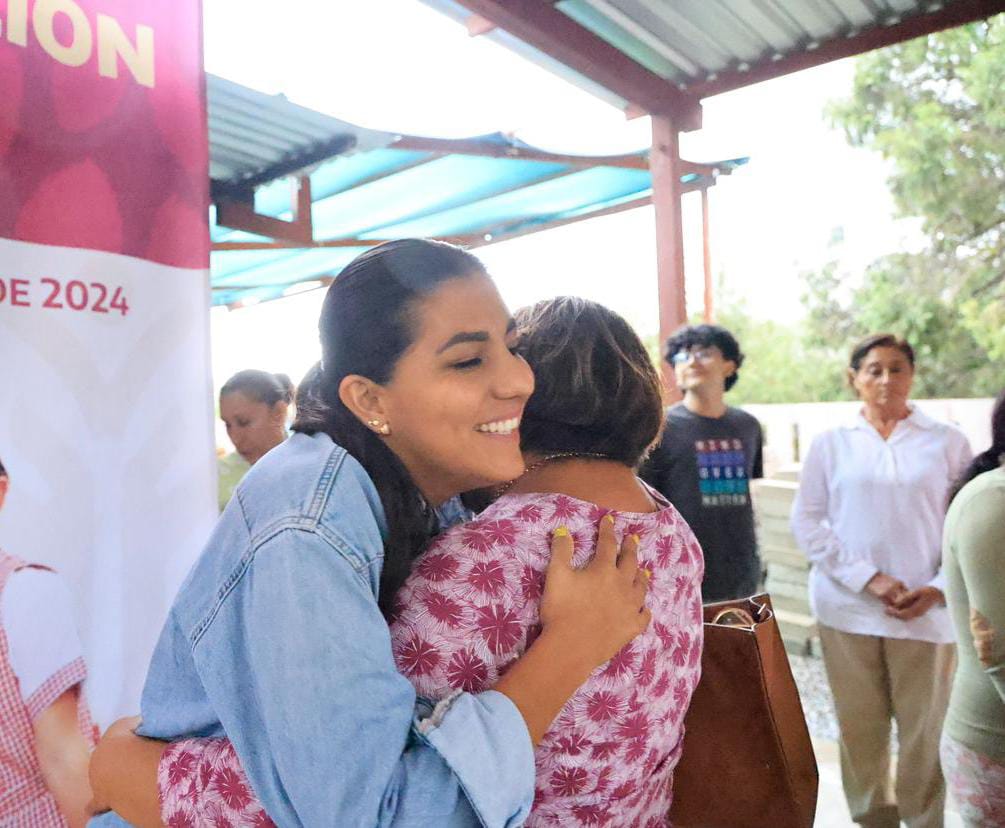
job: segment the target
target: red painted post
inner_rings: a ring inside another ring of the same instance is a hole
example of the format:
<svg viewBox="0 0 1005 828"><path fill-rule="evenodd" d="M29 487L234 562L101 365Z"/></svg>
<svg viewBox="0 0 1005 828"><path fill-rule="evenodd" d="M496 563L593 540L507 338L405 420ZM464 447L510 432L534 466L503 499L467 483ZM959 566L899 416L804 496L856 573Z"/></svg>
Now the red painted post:
<svg viewBox="0 0 1005 828"><path fill-rule="evenodd" d="M671 333L686 322L686 313L681 204L681 161L679 153L678 131L667 117L652 115L653 140L650 160L656 228L656 244L659 321L659 335L661 345ZM670 367L664 362L661 366L668 395L671 399L679 398Z"/></svg>
<svg viewBox="0 0 1005 828"><path fill-rule="evenodd" d="M711 261L709 208L708 189L704 187L701 192L703 241L704 294L704 321L710 324L715 321L714 296L714 291Z"/></svg>

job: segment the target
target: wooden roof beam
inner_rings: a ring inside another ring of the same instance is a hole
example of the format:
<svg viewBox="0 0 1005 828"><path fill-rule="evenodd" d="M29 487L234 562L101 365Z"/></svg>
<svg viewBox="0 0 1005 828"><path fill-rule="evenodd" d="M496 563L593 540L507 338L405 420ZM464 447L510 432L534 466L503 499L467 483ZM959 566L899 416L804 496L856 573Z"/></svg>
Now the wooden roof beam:
<svg viewBox="0 0 1005 828"><path fill-rule="evenodd" d="M557 60L646 112L670 118L678 129L688 131L701 128L701 102L691 93L682 91L675 85L644 67L604 40L582 26L544 0L458 0L471 12Z"/></svg>

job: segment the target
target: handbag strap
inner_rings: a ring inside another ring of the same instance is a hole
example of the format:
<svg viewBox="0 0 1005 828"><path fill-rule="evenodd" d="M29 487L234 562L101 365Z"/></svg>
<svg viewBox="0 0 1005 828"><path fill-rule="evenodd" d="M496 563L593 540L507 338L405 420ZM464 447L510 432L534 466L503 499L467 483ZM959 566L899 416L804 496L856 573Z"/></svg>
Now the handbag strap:
<svg viewBox="0 0 1005 828"><path fill-rule="evenodd" d="M754 620L750 613L746 610L738 607L727 607L716 613L711 622L713 624L738 627L742 626L753 627L756 625Z"/></svg>

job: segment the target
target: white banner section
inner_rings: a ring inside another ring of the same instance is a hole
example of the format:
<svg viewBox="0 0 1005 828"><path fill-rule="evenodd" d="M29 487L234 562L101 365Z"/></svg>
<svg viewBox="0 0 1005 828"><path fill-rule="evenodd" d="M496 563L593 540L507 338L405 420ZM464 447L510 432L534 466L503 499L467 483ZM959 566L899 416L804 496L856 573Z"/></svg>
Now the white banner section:
<svg viewBox="0 0 1005 828"><path fill-rule="evenodd" d="M86 690L95 718L104 728L117 716L136 713L148 660L174 594L205 541L216 518L216 470L213 441L209 341L209 295L207 271L171 267L121 255L0 239L0 456L10 476L10 492L0 516L0 545L11 555L57 568L74 591L78 623L89 673Z"/></svg>

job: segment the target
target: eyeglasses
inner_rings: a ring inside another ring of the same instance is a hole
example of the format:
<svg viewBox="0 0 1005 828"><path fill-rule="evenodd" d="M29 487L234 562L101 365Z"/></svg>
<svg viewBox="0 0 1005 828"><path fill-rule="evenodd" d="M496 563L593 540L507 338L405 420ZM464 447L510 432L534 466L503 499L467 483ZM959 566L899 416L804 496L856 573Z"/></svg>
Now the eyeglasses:
<svg viewBox="0 0 1005 828"><path fill-rule="evenodd" d="M671 365L676 366L686 364L692 361L704 363L708 363L714 359L716 355L716 350L712 348L700 348L702 349L690 350L682 349L675 353L671 358Z"/></svg>

